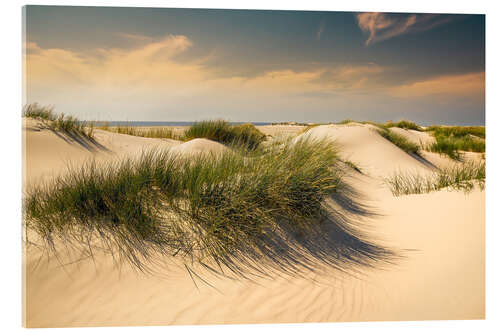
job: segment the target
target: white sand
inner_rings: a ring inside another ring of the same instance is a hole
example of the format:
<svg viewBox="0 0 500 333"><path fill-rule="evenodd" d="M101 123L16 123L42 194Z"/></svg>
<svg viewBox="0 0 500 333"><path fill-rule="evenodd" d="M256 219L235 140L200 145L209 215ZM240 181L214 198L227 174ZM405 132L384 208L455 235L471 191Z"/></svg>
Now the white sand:
<svg viewBox="0 0 500 333"><path fill-rule="evenodd" d="M163 273L151 276L135 273L127 265L118 270L104 254L97 254L95 263L87 260L61 267L56 259L36 263L40 254L37 249L31 248L26 259L26 325L30 327L244 323L317 322L340 321L463 319L484 319L484 247L485 193L477 191L467 194L444 190L428 194L393 197L388 188L382 186L382 178L399 169L426 172L432 168L405 153L371 130L369 125L342 126L331 125L312 128L309 135L332 138L341 150L342 156L360 165L367 175L353 174L349 182L366 197L366 204L373 206L380 216L360 219L374 239L397 249L412 249L396 265L365 269L351 276L332 269L309 275L308 279L296 277L277 277L271 280L241 281L211 278L211 282L218 290L198 282L198 290L186 271L170 263ZM172 140L148 139L97 131L96 138L107 150L89 151L73 142L67 142L49 131L26 130L27 171L26 186L31 185L60 173L68 162L80 163L90 157L106 159L138 154L142 149L155 145L168 146L190 154L192 150L216 149L217 145L204 140L181 144ZM435 159L443 162L447 159L436 154Z"/></svg>
<svg viewBox="0 0 500 333"><path fill-rule="evenodd" d="M229 149L221 143L216 142L206 139L197 138L181 144L176 146L172 148L172 152L177 153L190 155L195 154L205 153L210 154L216 154L223 153Z"/></svg>
<svg viewBox="0 0 500 333"><path fill-rule="evenodd" d="M421 146L426 146L431 144L435 142L435 138L428 133L414 130L408 130L396 127L393 127L388 130L403 136L409 140L409 141Z"/></svg>
<svg viewBox="0 0 500 333"><path fill-rule="evenodd" d="M324 125L315 127L300 136L318 139L327 138L333 141L339 147L341 158L352 161L357 165L366 173L372 176L381 178L390 176L402 170L410 172L429 172L433 170L426 164L411 156L384 138L380 136L372 125L355 124L351 123L347 125Z"/></svg>

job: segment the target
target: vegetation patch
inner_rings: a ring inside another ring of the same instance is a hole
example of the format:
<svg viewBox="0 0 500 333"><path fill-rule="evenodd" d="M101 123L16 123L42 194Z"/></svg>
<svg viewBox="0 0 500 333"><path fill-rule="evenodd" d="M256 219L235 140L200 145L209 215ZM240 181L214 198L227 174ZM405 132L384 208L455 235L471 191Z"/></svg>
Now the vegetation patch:
<svg viewBox="0 0 500 333"><path fill-rule="evenodd" d="M357 122L351 119L345 119L341 121L336 124L343 125L350 123L355 123Z"/></svg>
<svg viewBox="0 0 500 333"><path fill-rule="evenodd" d="M343 193L342 175L335 150L325 141L300 140L294 143L290 141L270 146L266 152L257 157L249 158L230 151L218 156L203 154L196 157L186 158L166 150L153 150L145 152L137 159L126 159L116 163L99 166L94 162L73 170L49 184L29 189L25 195L23 207L27 230L34 230L49 248L55 250L58 242L67 245L82 245L91 254L98 249L103 249L147 272L158 254L182 258L186 261L223 273L227 270L236 274L242 274L246 271L263 272L261 265L273 270L289 272L308 267L312 255L325 264L342 265L366 263L388 257L390 252L366 241L342 219L331 219L325 205L325 199ZM325 228L329 226L332 233L328 236Z"/></svg>
<svg viewBox="0 0 500 333"><path fill-rule="evenodd" d="M472 135L480 138L485 139L485 126L430 126L425 130L431 132L437 136L444 136L451 137L449 136L458 137L464 137Z"/></svg>
<svg viewBox="0 0 500 333"><path fill-rule="evenodd" d="M442 126L431 126L426 130L432 133L436 140L436 142L424 148L427 150L447 155L451 158L457 160L461 160L461 155L460 151L478 152L485 153L485 127L478 126L476 127Z"/></svg>
<svg viewBox="0 0 500 333"><path fill-rule="evenodd" d="M387 129L384 130L380 129L376 131L380 134L380 135L400 148L406 152L410 154L419 154L419 151L420 147L416 144L408 140L408 139L401 135L393 132Z"/></svg>
<svg viewBox="0 0 500 333"><path fill-rule="evenodd" d="M412 174L404 173L398 174L386 180L390 187L393 195L398 196L412 194L417 194L426 193L439 190L443 188L448 188L454 190L460 190L467 193L477 187L483 190L485 185L485 164L482 160L481 162L465 162L459 165L452 167L443 169L430 175Z"/></svg>
<svg viewBox="0 0 500 333"><path fill-rule="evenodd" d="M389 128L394 127L402 128L405 129L409 129L419 131L423 131L423 130L420 126L413 122L405 120L402 120L398 122L394 122L390 121L385 124L385 127Z"/></svg>
<svg viewBox="0 0 500 333"><path fill-rule="evenodd" d="M63 113L57 114L53 112L53 107L45 106L41 106L37 103L33 103L24 106L22 113L24 117L36 119L43 121L48 128L54 131L60 131L71 136L82 136L92 140L94 136L94 122L79 121L76 117L66 115Z"/></svg>
<svg viewBox="0 0 500 333"><path fill-rule="evenodd" d="M197 122L190 127L184 134L185 140L190 140L196 138L205 138L228 145L236 145L242 147L244 147L249 150L253 150L257 148L259 144L266 140L266 136L261 132L252 124L246 124L234 126L223 120L209 120L205 121Z"/></svg>
<svg viewBox="0 0 500 333"><path fill-rule="evenodd" d="M383 130L385 130L388 128L383 124L371 121L355 121L350 119L346 119L342 121L337 123L338 124L340 125L352 123L365 124L369 124L377 127Z"/></svg>
<svg viewBox="0 0 500 333"><path fill-rule="evenodd" d="M361 174L363 174L362 170L361 169L358 165L353 162L349 160L343 160L341 161L352 169Z"/></svg>
<svg viewBox="0 0 500 333"><path fill-rule="evenodd" d="M179 140L183 141L183 136L174 132L173 129L164 127L149 127L144 129L131 126L117 126L111 127L105 122L96 127L99 129L121 134L131 135L136 136L150 138L170 139Z"/></svg>
<svg viewBox="0 0 500 333"><path fill-rule="evenodd" d="M313 128L317 127L318 126L323 125L321 124L310 124L312 125L308 125L297 134L298 135L302 134L307 132Z"/></svg>

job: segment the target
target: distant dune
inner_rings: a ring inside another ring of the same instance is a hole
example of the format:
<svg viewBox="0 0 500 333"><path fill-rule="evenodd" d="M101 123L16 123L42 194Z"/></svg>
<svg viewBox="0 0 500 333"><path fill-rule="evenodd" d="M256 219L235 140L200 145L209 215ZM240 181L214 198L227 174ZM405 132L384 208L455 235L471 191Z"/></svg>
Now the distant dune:
<svg viewBox="0 0 500 333"><path fill-rule="evenodd" d="M172 258L158 274L144 275L125 265L118 269L107 255L96 252L94 260L88 259L64 265L51 254L50 261L35 247L29 247L26 253L25 325L31 327L156 325L175 324L270 323L353 321L479 319L485 317L485 229L485 193L476 189L467 194L445 189L425 194L394 197L383 179L401 171L431 174L436 168L458 163L437 153L423 152L421 157L410 155L379 135L372 124L345 124L315 126L304 132L305 126L283 125L257 127L266 135L296 135L330 139L338 148L341 158L357 165L362 172L349 171L347 182L359 193L359 198L373 214L347 213L372 239L397 251L401 256L395 264L385 264L380 267L362 267L344 273L333 268L304 273L305 277L296 277L288 275L235 280L209 275L204 276L212 287L195 278L196 284L181 263ZM38 120L23 119L25 169L24 182L25 187L50 181L67 170L68 165L77 165L91 158L104 162L127 156L138 156L144 148L169 147L180 154L193 154L203 152L218 152L228 149L222 144L205 139L195 139L184 143L176 140L145 138L95 130L95 142L81 142L44 128ZM416 143L429 143L434 139L426 133L398 128L390 129ZM467 159L479 159L481 154L468 152Z"/></svg>

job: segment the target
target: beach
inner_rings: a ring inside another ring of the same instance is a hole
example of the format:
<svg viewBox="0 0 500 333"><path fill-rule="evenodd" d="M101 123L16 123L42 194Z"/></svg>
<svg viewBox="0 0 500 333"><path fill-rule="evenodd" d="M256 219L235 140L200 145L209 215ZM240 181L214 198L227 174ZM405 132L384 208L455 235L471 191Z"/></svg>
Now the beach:
<svg viewBox="0 0 500 333"><path fill-rule="evenodd" d="M245 278L228 278L205 272L195 278L177 258L165 259L163 267L151 274L140 272L125 264L119 266L105 253L96 252L93 258L71 258L63 254L59 257L33 246L24 249L24 326L29 327L122 326L322 322L351 321L391 321L483 319L485 314L485 192L476 188L467 193L446 188L428 193L394 196L384 180L400 171L427 175L440 168L458 163L443 155L425 150L418 158L407 153L378 134L372 124L349 123L341 125L319 125L304 131L306 126L286 125L256 126L260 131L271 138L304 136L328 140L338 148L340 157L357 165L361 171L349 170L345 180L358 194L358 199L369 213L360 213L339 206L331 208L345 213L346 218L371 240L393 250L396 255L394 260L370 266L358 266L344 271L325 265L314 271L305 270L302 274L280 274L273 272L268 276L249 276ZM39 120L23 119L24 188L51 182L55 178L68 172L70 166L78 166L92 158L101 164L139 155L147 148L169 148L185 157L208 152L216 153L228 149L223 144L202 138L184 142L171 139L145 138L96 129L93 143L79 142L42 126ZM390 128L414 143L433 142L429 133L399 128ZM481 154L468 152L464 158L471 160L481 160Z"/></svg>

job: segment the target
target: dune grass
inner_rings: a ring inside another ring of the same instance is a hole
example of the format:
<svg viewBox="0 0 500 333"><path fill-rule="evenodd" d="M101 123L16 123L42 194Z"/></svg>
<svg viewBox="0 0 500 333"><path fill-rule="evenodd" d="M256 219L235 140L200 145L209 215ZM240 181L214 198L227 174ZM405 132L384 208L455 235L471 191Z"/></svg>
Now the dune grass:
<svg viewBox="0 0 500 333"><path fill-rule="evenodd" d="M485 185L485 164L482 160L481 162L465 162L459 165L443 169L430 175L413 174L405 173L398 174L386 180L390 187L392 192L396 196L426 193L439 190L443 188L448 188L454 190L460 190L467 193L477 187L483 190Z"/></svg>
<svg viewBox="0 0 500 333"><path fill-rule="evenodd" d="M423 131L423 130L420 126L413 122L405 120L402 120L398 122L394 122L390 121L385 124L385 127L389 128L394 127L398 127L404 129L409 129L419 131Z"/></svg>
<svg viewBox="0 0 500 333"><path fill-rule="evenodd" d="M336 151L325 141L300 140L271 146L265 153L252 159L230 151L218 156L203 154L196 157L185 158L165 150L152 150L145 152L137 159L127 159L111 164L100 166L93 161L58 178L52 183L32 188L26 193L23 206L27 230L34 230L48 248L55 250L59 240L67 245L80 244L91 253L98 248L111 252L114 257L127 262L144 271L150 270L152 261L157 255L176 256L190 263L197 263L212 270L217 267L239 274L250 266L258 270L252 260L267 260L276 269L290 270L293 265L305 265L296 252L293 260L289 259L293 246L291 239L278 241L280 230L291 229L293 235L310 235L309 231L322 226L327 215L324 201L326 197L343 190L342 177ZM355 234L347 234L348 226L338 227L335 255L325 255L323 250L317 250L323 261L347 261L355 264L377 259L385 253L381 248L361 240ZM318 246L316 240L308 250ZM275 246L280 242L287 250ZM97 239L100 246L94 245Z"/></svg>
<svg viewBox="0 0 500 333"><path fill-rule="evenodd" d="M255 125L249 123L235 126L231 125L226 121L222 120L206 120L208 121L195 122L184 134L185 140L188 140L196 138L205 138L228 145L234 145L243 146L250 150L256 149L267 137L254 126Z"/></svg>
<svg viewBox="0 0 500 333"><path fill-rule="evenodd" d="M47 127L54 131L61 131L71 136L75 135L93 139L95 126L94 122L81 121L74 117L63 113L57 114L53 112L54 108L50 106L42 106L37 103L33 103L24 106L22 113L23 117L38 119L46 123Z"/></svg>
<svg viewBox="0 0 500 333"><path fill-rule="evenodd" d="M341 121L336 123L336 124L340 125L344 125L350 123L355 123L357 122L351 119L345 119Z"/></svg>
<svg viewBox="0 0 500 333"><path fill-rule="evenodd" d="M457 160L461 160L461 155L460 151L478 152L485 153L485 127L483 126L470 127L448 126L431 126L426 130L432 133L436 140L436 142L425 147L427 150L447 155L451 158Z"/></svg>
<svg viewBox="0 0 500 333"><path fill-rule="evenodd" d="M110 127L106 122L102 122L104 123L99 124L98 129L104 130L116 133L129 135L150 138L172 139L183 141L183 135L175 133L172 129L164 127L159 127L139 128L127 125L116 126Z"/></svg>
<svg viewBox="0 0 500 333"><path fill-rule="evenodd" d="M363 174L362 170L361 169L357 164L350 160L342 160L343 163L348 166L352 169L361 174Z"/></svg>
<svg viewBox="0 0 500 333"><path fill-rule="evenodd" d="M372 121L357 121L350 119L346 119L342 121L335 124L342 125L349 124L349 123L368 124L375 126L382 130L386 130L387 129L386 125Z"/></svg>
<svg viewBox="0 0 500 333"><path fill-rule="evenodd" d="M152 138L161 138L172 139L182 141L188 141L197 138L204 138L222 143L226 145L238 147L250 151L257 149L261 142L266 141L266 136L261 132L252 124L232 125L224 120L208 120L195 123L182 134L175 133L172 129L163 127L157 128L151 128L143 129L131 126L119 126L111 127L104 123L97 128L121 134Z"/></svg>
<svg viewBox="0 0 500 333"><path fill-rule="evenodd" d="M318 126L324 125L323 124L319 124L319 123L317 124L313 124L305 126L298 134L297 132L297 136L301 134L305 133L314 128Z"/></svg>
<svg viewBox="0 0 500 333"><path fill-rule="evenodd" d="M418 155L420 147L416 144L411 142L403 136L399 134L393 132L387 129L380 129L376 131L380 134L380 135L400 148L406 152L410 154L414 154Z"/></svg>
<svg viewBox="0 0 500 333"><path fill-rule="evenodd" d="M485 139L485 126L430 126L425 130L428 131L433 132L434 135L438 135L458 137L463 137L471 135L476 136L480 138Z"/></svg>
<svg viewBox="0 0 500 333"><path fill-rule="evenodd" d="M485 153L485 141L481 139L477 139L469 136L463 137L448 137L439 135L435 136L436 142L430 145L426 149L431 151L447 155L451 158L459 161L462 157L460 151L478 152Z"/></svg>

